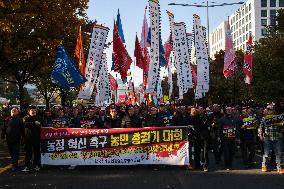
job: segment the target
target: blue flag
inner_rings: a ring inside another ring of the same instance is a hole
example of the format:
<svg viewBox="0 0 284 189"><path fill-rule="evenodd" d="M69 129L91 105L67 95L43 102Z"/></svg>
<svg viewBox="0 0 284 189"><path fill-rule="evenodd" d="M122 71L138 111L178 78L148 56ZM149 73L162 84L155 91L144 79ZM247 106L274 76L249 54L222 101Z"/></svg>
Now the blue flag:
<svg viewBox="0 0 284 189"><path fill-rule="evenodd" d="M79 70L74 66L73 62L70 57L67 53L63 45L59 45L56 57L56 61L53 67L53 71L52 72L51 77L57 85L61 88L65 90L67 90L71 87L76 87L85 82L86 82L86 79L81 75Z"/></svg>
<svg viewBox="0 0 284 189"><path fill-rule="evenodd" d="M151 28L150 26L148 32L147 37L147 41L150 45L151 43Z"/></svg>
<svg viewBox="0 0 284 189"><path fill-rule="evenodd" d="M159 48L159 63L160 67L164 67L166 65L165 52L162 42L161 35L160 33Z"/></svg>
<svg viewBox="0 0 284 189"><path fill-rule="evenodd" d="M124 35L122 27L122 24L120 16L119 9L118 10L118 11L116 23L119 33L120 36L123 43L125 43Z"/></svg>
<svg viewBox="0 0 284 189"><path fill-rule="evenodd" d="M166 65L165 52L162 42L161 35L160 33L159 44L159 63L160 67L164 67ZM151 28L149 27L147 38L147 41L150 45L151 43Z"/></svg>

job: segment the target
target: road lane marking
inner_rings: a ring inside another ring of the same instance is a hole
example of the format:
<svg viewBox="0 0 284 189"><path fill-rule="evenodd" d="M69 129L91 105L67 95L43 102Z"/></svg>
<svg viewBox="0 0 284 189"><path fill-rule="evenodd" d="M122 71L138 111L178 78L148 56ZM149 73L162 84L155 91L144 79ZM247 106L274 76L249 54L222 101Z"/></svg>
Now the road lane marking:
<svg viewBox="0 0 284 189"><path fill-rule="evenodd" d="M10 164L4 167L0 168L0 174L1 174L12 168L12 164ZM19 164L23 162L25 160L19 160Z"/></svg>

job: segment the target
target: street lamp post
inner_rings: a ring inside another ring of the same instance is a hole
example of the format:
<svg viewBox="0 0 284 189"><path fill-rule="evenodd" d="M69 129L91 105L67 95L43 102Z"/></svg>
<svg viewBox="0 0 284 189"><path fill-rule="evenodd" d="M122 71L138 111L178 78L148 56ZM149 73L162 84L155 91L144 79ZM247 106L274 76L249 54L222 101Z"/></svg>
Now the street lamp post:
<svg viewBox="0 0 284 189"><path fill-rule="evenodd" d="M209 4L209 1L207 1L206 0L206 5L204 5L205 2L202 2L203 4L195 4L197 3L191 4L175 3L170 3L167 5L175 6L196 7L206 8L207 16L207 34L208 50L208 56L210 51L209 44L210 46L209 39L210 41L209 36L209 8L218 7L234 5L238 4L242 4L245 2L241 2L227 3L215 4L215 2L210 2L213 4Z"/></svg>

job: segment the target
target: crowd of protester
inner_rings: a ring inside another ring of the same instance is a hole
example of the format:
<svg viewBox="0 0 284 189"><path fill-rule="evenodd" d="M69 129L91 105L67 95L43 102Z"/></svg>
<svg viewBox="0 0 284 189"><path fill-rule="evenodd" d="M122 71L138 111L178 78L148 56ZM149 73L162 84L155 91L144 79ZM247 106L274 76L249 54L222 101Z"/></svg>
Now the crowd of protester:
<svg viewBox="0 0 284 189"><path fill-rule="evenodd" d="M233 170L234 154L238 146L240 146L244 168L251 168L255 167L255 156L257 149L260 149L263 157L261 169L264 172L268 171L268 160L275 161L278 174L279 173L283 175L284 171L281 167L281 156L283 141L283 115L275 109L274 103L263 106L238 106L229 105L222 107L216 104L207 107L193 106L188 106L169 104L162 104L158 107L154 106L149 107L144 104L139 105L120 105L112 104L107 107L98 107L94 106L86 107L82 105L78 105L74 107L54 107L48 110L43 110L39 111L32 105L25 112L13 107L10 111L10 115L3 116L2 132L1 137L6 139L14 171L18 168L19 153L21 144L24 144L25 150L25 167L23 171L30 171L32 168L37 171L40 169L40 131L42 127L71 128L99 129L112 128L132 128L155 127L180 126L189 126L192 140L189 150L190 156L190 162L189 169L201 169L207 172L209 163L208 152L213 151L215 163L218 164L223 159L226 170ZM276 122L267 121L269 117L277 117Z"/></svg>

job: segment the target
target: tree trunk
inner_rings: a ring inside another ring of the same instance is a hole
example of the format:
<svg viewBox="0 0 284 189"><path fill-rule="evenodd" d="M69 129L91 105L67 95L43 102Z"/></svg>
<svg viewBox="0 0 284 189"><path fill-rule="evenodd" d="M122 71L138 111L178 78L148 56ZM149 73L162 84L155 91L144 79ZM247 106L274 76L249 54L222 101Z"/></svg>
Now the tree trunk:
<svg viewBox="0 0 284 189"><path fill-rule="evenodd" d="M20 104L20 109L23 110L25 102L24 101L24 84L23 84L20 82L16 83L18 84L19 96L18 95Z"/></svg>
<svg viewBox="0 0 284 189"><path fill-rule="evenodd" d="M50 99L50 97L48 95L48 91L45 87L44 89L44 96L43 94L45 101L46 109L47 111L50 107L50 103L49 105Z"/></svg>
<svg viewBox="0 0 284 189"><path fill-rule="evenodd" d="M50 98L46 98L48 99L45 99L46 110L49 110L50 108Z"/></svg>
<svg viewBox="0 0 284 189"><path fill-rule="evenodd" d="M62 89L60 89L61 97L61 104L62 106L66 106L67 97L66 92Z"/></svg>

